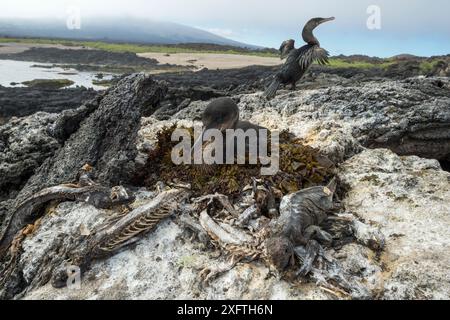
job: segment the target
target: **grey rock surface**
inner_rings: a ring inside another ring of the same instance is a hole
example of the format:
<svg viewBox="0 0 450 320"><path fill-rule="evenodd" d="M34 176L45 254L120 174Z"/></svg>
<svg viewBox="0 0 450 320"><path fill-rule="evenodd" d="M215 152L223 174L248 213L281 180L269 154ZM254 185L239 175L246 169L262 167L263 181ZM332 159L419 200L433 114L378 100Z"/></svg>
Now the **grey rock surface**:
<svg viewBox="0 0 450 320"><path fill-rule="evenodd" d="M0 86L0 125L3 117L6 120L12 117L23 117L38 112L58 113L64 110L77 108L85 102L97 96L98 92L92 89L87 89L83 87L63 89L39 89L24 87L13 88Z"/></svg>
<svg viewBox="0 0 450 320"><path fill-rule="evenodd" d="M450 174L441 170L437 162L416 157L401 157L386 149L365 150L343 163L337 174L349 191L343 201L347 214L362 220L368 227L386 238L386 247L379 253L359 243L348 244L339 249L326 249L327 254L337 259L345 271L363 284L373 299L447 299L450 295L449 258L450 188ZM213 281L209 286L203 286L197 274L203 267L225 262L225 258L183 235L183 230L175 221L167 220L159 225L155 231L143 239L134 247L122 252L107 260L96 262L83 279L79 290L55 289L49 284L26 293L25 299L285 299L336 299L334 295L311 282L291 284L274 276L264 264L257 262L240 264L234 269ZM45 253L56 234L54 224L58 221L58 233L77 233L82 223L90 229L108 214L84 204L61 204L57 209L57 218L45 217L39 233L27 239L24 246L25 250L22 260L26 270L31 270L37 258ZM152 194L145 193L138 198L142 201Z"/></svg>
<svg viewBox="0 0 450 320"><path fill-rule="evenodd" d="M57 118L57 114L53 114L38 112L31 116L23 118L14 118L5 125L0 127L0 201L14 197L17 192L22 188L24 184L37 168L60 147L58 141L46 132L46 127L54 123Z"/></svg>
<svg viewBox="0 0 450 320"><path fill-rule="evenodd" d="M195 241L190 241L183 233L183 229L173 221L168 220L159 224L156 230L147 236L134 247L120 253L107 260L96 262L91 269L82 279L80 291L67 288L55 289L49 284L31 291L25 295L24 299L238 299L295 299L310 298L327 299L327 294L310 284L298 289L291 288L289 284L270 275L270 270L261 263L251 264L242 264L219 278L211 286L203 286L198 277L199 271L206 266L226 262L225 257L217 257L215 253L201 248ZM61 204L57 209L58 221L44 218L41 232L24 243L25 252L22 256L22 263L26 271L26 275L36 272L35 264L51 250L48 243L54 243L59 234L77 233L79 226L83 223L89 228L93 227L93 221L98 221L104 218L107 213L85 205L69 204ZM60 226L55 235L55 222Z"/></svg>
<svg viewBox="0 0 450 320"><path fill-rule="evenodd" d="M322 89L290 91L282 91L270 102L265 99L260 92L249 94L242 94L231 97L238 103L241 118L273 130L288 130L309 144L318 147L336 162L341 162L358 153L365 147L380 148L389 148L401 155L414 155L442 161L450 161L450 78L429 78L419 77L398 81L383 79L368 82L337 85ZM201 114L208 103L207 101L193 101L187 107L174 114L170 119L192 119L196 120L201 119Z"/></svg>
<svg viewBox="0 0 450 320"><path fill-rule="evenodd" d="M362 147L389 148L401 155L416 155L427 158L448 161L450 157L450 82L448 78L413 78L400 81L384 80L354 84L350 86L335 86L325 89L300 91L280 94L272 101L266 102L259 93L237 97L240 101L239 105L243 118L272 129L288 129L314 146L320 146L333 160L340 162L360 151Z"/></svg>
<svg viewBox="0 0 450 320"><path fill-rule="evenodd" d="M450 174L444 171L437 160L445 161L449 158L450 90L448 78L414 78L400 81L384 80L338 85L327 88L290 92L282 91L269 103L262 97L261 92L235 95L241 111L242 118L274 130L288 130L309 144L321 150L338 163L336 172L342 191L343 212L352 219L357 241L335 248L326 248L326 254L339 261L342 269L363 285L373 299L445 299L450 297L449 264ZM24 299L321 299L335 299L336 295L311 282L293 283L278 279L262 262L243 263L204 286L197 275L204 267L227 262L225 257L186 236L176 220L168 219L133 246L108 259L96 262L83 278L79 290L53 288L50 284L26 289ZM20 193L31 192L43 184L51 185L73 179L80 166L94 159L98 179L107 184L121 182L122 176L139 168L135 161L145 165L145 153L154 146L156 131L179 120L179 125L190 126L209 101L190 101L174 114L166 114L164 122L155 117L141 118L142 114L150 114L156 109L152 99L166 90L143 75L133 75L123 80L106 94L99 106L68 139L63 148L46 162ZM55 253L67 241L96 228L111 212L80 203L61 203L55 208L54 215L45 215L38 230L25 238L19 264L26 281L46 276L49 264L45 257L55 257ZM154 194L142 188L133 207L141 205ZM383 244L383 250L370 246L374 241ZM139 112L134 109L142 106L147 112Z"/></svg>
<svg viewBox="0 0 450 320"><path fill-rule="evenodd" d="M127 183L131 180L136 170L135 161L137 151L135 144L141 117L148 112L155 110L166 91L166 87L143 74L134 74L123 79L113 88L109 90L102 99L97 109L85 119L81 123L79 128L52 157L47 159L27 182L15 199L15 205L9 208L3 214L5 218L2 222L2 231L8 225L7 231L3 233L3 239L9 239L27 223L29 217L19 217L14 215L14 208L25 199L36 192L50 186L76 181L80 168L86 163L96 168L96 178L98 182L107 186L112 186Z"/></svg>
<svg viewBox="0 0 450 320"><path fill-rule="evenodd" d="M386 239L386 246L377 260L379 267L383 266L381 272L374 270L375 277L379 287L381 298L388 299L447 299L450 295L450 200L450 173L441 170L439 163L435 160L422 159L415 156L401 157L386 149L375 149L362 152L343 163L338 170L339 177L348 190L343 204L347 210L363 220L366 224L378 227Z"/></svg>

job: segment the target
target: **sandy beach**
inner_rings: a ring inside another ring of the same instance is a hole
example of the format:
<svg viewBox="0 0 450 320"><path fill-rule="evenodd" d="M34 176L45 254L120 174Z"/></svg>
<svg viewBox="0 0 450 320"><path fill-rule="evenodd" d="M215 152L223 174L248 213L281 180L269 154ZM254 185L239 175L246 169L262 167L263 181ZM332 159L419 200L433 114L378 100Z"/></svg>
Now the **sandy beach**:
<svg viewBox="0 0 450 320"><path fill-rule="evenodd" d="M271 66L275 66L281 64L282 62L279 58L269 57L263 57L246 55L205 53L181 53L168 55L164 53L143 53L138 55L142 57L157 59L162 64L190 65L200 69L206 68L211 69L227 69L240 68L252 65Z"/></svg>
<svg viewBox="0 0 450 320"><path fill-rule="evenodd" d="M152 58L157 60L161 64L169 64L183 66L191 66L198 70L205 68L212 69L229 69L246 67L251 65L268 66L275 66L281 64L282 62L278 57L265 57L233 54L213 53L186 53L170 54L149 52L138 54L138 56L151 59ZM76 50L79 49L89 49L88 47L78 46L69 46L50 44L7 43L0 43L0 54L14 54L23 52L31 48L47 48L70 49Z"/></svg>

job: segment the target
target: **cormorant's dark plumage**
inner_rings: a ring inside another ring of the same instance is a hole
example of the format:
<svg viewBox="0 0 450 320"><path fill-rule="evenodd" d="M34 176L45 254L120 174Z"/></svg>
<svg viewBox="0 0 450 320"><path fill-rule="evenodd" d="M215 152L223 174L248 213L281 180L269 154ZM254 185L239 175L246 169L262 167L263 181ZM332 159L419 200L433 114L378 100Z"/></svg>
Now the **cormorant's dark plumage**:
<svg viewBox="0 0 450 320"><path fill-rule="evenodd" d="M221 130L230 129L234 128L235 125L239 119L239 109L236 103L230 98L225 97L213 100L206 108L202 116L202 120L205 130L212 129L217 129Z"/></svg>
<svg viewBox="0 0 450 320"><path fill-rule="evenodd" d="M234 129L239 120L239 109L237 105L231 98L224 97L213 100L206 108L203 113L202 117L203 127L203 131L202 135L198 138L194 145L192 149L194 150L198 145L203 143L203 134L206 130L213 129L217 129L223 131L227 129Z"/></svg>
<svg viewBox="0 0 450 320"><path fill-rule="evenodd" d="M313 34L313 30L319 25L325 22L334 20L334 16L330 18L315 18L310 20L305 26L302 33L302 38L307 44L300 48L296 49L294 48L295 41L291 39L283 42L280 48L281 59L287 56L286 62L282 67L269 87L265 90L265 96L269 99L274 97L281 84L291 84L294 90L296 82L301 79L312 63L316 61L320 64L324 64L328 63L328 52L324 49L320 47L320 43Z"/></svg>
<svg viewBox="0 0 450 320"><path fill-rule="evenodd" d="M192 151L199 145L203 143L204 132L209 129L217 129L223 132L227 129L232 129L236 130L240 129L246 132L251 129L256 130L258 142L263 138L264 143L267 143L267 137L261 137L259 130L266 128L253 124L247 121L239 120L239 109L236 103L230 98L223 97L213 100L205 109L202 116L203 128L203 133L194 144ZM246 140L245 150L249 150L248 140ZM235 138L235 153L236 151L236 144L237 140Z"/></svg>

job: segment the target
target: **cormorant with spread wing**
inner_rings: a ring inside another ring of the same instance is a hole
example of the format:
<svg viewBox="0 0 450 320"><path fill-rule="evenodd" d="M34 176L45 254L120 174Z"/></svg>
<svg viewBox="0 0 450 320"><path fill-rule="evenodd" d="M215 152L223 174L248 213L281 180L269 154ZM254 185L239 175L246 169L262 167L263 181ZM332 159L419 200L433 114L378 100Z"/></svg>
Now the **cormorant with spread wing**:
<svg viewBox="0 0 450 320"><path fill-rule="evenodd" d="M316 27L325 22L334 20L336 18L332 17L330 18L314 18L307 22L302 33L302 38L307 44L301 48L295 49L294 45L295 41L291 39L283 42L280 48L281 59L287 58L285 63L275 77L275 78L269 87L265 90L265 96L269 99L274 97L281 84L292 84L292 90L295 90L296 82L301 79L313 62L316 61L320 64L327 64L328 62L329 53L324 49L320 47L320 44L316 37L313 35L313 31Z"/></svg>

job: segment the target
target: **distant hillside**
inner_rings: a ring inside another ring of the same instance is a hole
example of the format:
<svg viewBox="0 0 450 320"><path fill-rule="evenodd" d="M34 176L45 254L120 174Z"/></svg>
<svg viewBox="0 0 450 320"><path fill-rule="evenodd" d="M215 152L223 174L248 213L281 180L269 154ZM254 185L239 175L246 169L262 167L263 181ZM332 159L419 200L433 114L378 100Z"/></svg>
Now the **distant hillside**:
<svg viewBox="0 0 450 320"><path fill-rule="evenodd" d="M33 37L56 38L84 40L97 40L115 42L120 42L150 44L169 44L192 43L206 43L247 48L259 48L256 46L242 43L225 38L200 29L169 22L159 22L145 19L127 18L101 18L97 19L82 19L81 29L77 30L71 30L67 28L65 20L7 19L0 19L0 36L17 37Z"/></svg>

